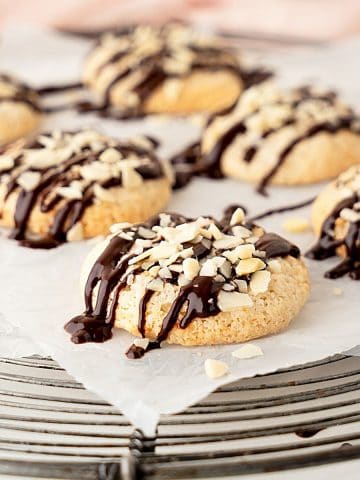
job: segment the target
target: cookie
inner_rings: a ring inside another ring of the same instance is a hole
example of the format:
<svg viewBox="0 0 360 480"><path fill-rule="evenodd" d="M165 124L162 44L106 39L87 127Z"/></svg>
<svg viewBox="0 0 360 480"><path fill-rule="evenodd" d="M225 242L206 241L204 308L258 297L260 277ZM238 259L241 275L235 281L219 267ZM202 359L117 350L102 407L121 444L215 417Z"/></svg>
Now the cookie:
<svg viewBox="0 0 360 480"><path fill-rule="evenodd" d="M76 344L91 341L99 342L110 338L113 325L150 340L147 349L157 348L164 341L184 345L208 345L241 342L280 331L285 328L301 309L309 295L309 277L298 248L276 234L264 232L263 228L245 223L243 209L237 208L219 222L209 217L201 217L195 220L172 214L160 214L147 223L138 225L118 225L113 227L113 235L95 248L85 263L82 275L82 283L85 293L86 310L84 314L74 318L65 327ZM145 352L135 346L128 351L130 357L139 356Z"/></svg>
<svg viewBox="0 0 360 480"><path fill-rule="evenodd" d="M33 132L39 125L41 117L41 109L39 103L39 98L36 92L16 79L4 74L0 74L0 146Z"/></svg>
<svg viewBox="0 0 360 480"><path fill-rule="evenodd" d="M86 60L84 67L83 80L86 85L104 99L105 105L112 105L122 110L134 111L138 114L158 113L175 114L188 114L196 112L217 112L227 108L235 103L243 89L244 83L237 57L226 47L220 39L206 36L192 30L183 24L171 23L161 27L141 26L103 35Z"/></svg>
<svg viewBox="0 0 360 480"><path fill-rule="evenodd" d="M310 87L303 87L292 90L281 90L272 82L265 82L244 92L234 109L228 114L215 117L205 129L201 144L201 154L204 167L212 175L224 175L259 184L258 190L263 192L267 184L292 185L308 184L335 177L345 169L359 161L360 155L360 121L348 106L342 103L333 92L316 90Z"/></svg>
<svg viewBox="0 0 360 480"><path fill-rule="evenodd" d="M171 190L171 182L166 173L166 169L155 153L155 141L146 137L141 137L122 142L92 130L85 130L76 132L56 132L41 135L31 142L14 145L0 156L0 225L14 228L10 237L22 242L26 246L50 248L66 241L78 240L108 233L110 225L116 222L139 222L147 219L162 209L168 201Z"/></svg>
<svg viewBox="0 0 360 480"><path fill-rule="evenodd" d="M306 254L309 258L321 260L338 255L343 257L343 261L325 274L327 278L335 279L348 274L352 279L360 280L360 165L356 165L347 170L325 188L316 199L312 208L312 224L318 239L316 245Z"/></svg>

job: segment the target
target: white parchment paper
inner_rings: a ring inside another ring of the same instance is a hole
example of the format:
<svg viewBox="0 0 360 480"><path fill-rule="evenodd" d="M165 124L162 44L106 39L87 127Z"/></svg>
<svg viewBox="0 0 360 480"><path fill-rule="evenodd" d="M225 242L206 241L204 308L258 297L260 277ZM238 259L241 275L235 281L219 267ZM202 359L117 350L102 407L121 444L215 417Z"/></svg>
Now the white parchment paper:
<svg viewBox="0 0 360 480"><path fill-rule="evenodd" d="M149 435L153 434L161 413L175 413L202 398L219 386L237 379L319 359L348 349L360 344L359 299L359 283L345 278L334 282L323 278L323 272L337 261L309 262L312 280L312 293L309 302L286 332L254 342L263 349L265 356L247 360L237 360L230 355L236 346L189 348L170 346L154 351L137 361L128 360L124 354L131 342L131 337L127 333L116 331L112 340L102 344L73 345L63 329L64 323L84 308L78 282L79 269L94 241L67 244L52 251L25 250L3 236L0 240L0 345L3 355L23 355L42 352L52 356L79 381L106 400L120 408L131 421ZM2 69L16 71L37 84L76 79L75 71L88 47L83 40L64 39L54 34L28 28L20 31L11 29L5 32L5 39L0 55ZM322 189L321 185L298 188L270 188L270 197L266 199L256 194L251 186L231 180L217 181L197 179L185 189L174 194L168 209L190 215L209 214L220 216L223 209L230 203L239 203L248 207L251 216L269 208L299 202L312 197ZM80 117L68 112L48 119L44 124L44 129L55 127L93 126L118 137L126 137L133 133L146 133L155 135L163 141L161 153L166 155L195 138L200 131L192 123L178 120L165 123L146 121L124 123L102 120L90 116ZM282 230L284 218L296 216L309 217L309 208L267 218L262 224L269 230L282 234L306 250L314 240L311 232L291 236ZM210 380L204 373L204 360L208 357L225 360L231 369L229 375L217 380ZM330 57L340 65L345 53L336 46L337 55L330 50L308 53L316 57L316 77L322 77L318 63L324 58L324 65L331 64ZM348 81L342 78L338 67L331 80L344 90ZM347 92L354 103L360 98L359 91L353 86ZM292 57L289 67L292 77L296 77L296 63ZM303 79L312 72L304 73L307 63L299 59ZM355 84L358 64L352 72L346 71L346 76L353 75ZM343 295L334 295L333 287L341 287ZM286 71L287 61L285 57L281 63ZM73 68L70 72L67 61Z"/></svg>

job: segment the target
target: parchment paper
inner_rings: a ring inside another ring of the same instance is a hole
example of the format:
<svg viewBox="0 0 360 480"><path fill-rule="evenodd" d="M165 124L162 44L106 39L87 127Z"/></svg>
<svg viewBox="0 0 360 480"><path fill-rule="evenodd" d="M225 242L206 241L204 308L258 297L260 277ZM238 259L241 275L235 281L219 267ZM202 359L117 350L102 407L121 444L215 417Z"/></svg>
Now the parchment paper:
<svg viewBox="0 0 360 480"><path fill-rule="evenodd" d="M264 350L264 356L246 360L232 358L231 353L237 346L189 348L170 346L152 352L140 360L130 361L123 355L132 340L127 333L116 331L112 340L102 344L73 345L63 329L64 322L84 309L78 283L78 274L82 261L94 241L67 244L55 250L43 251L24 249L3 237L0 241L0 323L0 344L3 356L44 352L51 356L79 381L106 400L120 408L127 417L147 435L153 434L161 413L174 413L201 399L220 385L242 378L318 359L343 351L360 344L359 299L359 283L345 278L335 282L323 279L323 272L339 259L309 263L312 279L312 295L304 309L288 330L275 336L254 341ZM89 45L82 40L64 40L58 35L28 29L5 32L5 40L0 55L2 69L16 71L37 84L53 82L57 78L64 80L76 80L75 71ZM190 215L209 214L218 215L230 203L239 203L248 206L251 216L269 208L299 202L312 197L322 189L321 185L299 188L271 188L269 197L265 199L254 193L252 186L231 180L217 181L197 179L185 189L174 194L168 209ZM180 120L163 123L151 120L123 123L102 120L89 116L80 118L69 112L49 118L44 125L44 129L60 126L67 127L90 125L119 137L125 137L133 133L150 133L162 139L161 155L167 155L198 136L199 130L193 123ZM309 208L300 210L267 218L262 224L268 229L282 234L303 248L308 248L315 239L310 232L292 236L282 230L284 218L297 216L308 217ZM229 364L230 374L218 380L211 380L205 375L203 365L206 358L222 359ZM329 65L329 57L338 61L346 56L339 46L335 52L324 50L322 57L318 52L309 52L308 56L315 55L317 74L321 73L318 63L324 57L324 64ZM348 80L341 80L341 69L337 69L331 80L344 89ZM348 93L354 103L360 98L358 89L353 86ZM353 78L358 86L356 59L353 55ZM312 72L304 72L307 63L299 60L303 79ZM295 78L296 63L292 57L289 68ZM334 295L334 286L343 289L342 295ZM74 70L68 71L68 60ZM287 66L285 57L281 65Z"/></svg>

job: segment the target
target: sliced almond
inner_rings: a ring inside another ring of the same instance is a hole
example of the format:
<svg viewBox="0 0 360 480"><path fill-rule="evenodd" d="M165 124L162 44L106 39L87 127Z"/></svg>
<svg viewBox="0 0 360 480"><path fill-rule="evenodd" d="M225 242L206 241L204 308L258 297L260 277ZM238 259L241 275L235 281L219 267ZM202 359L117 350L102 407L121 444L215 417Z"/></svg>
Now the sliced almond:
<svg viewBox="0 0 360 480"><path fill-rule="evenodd" d="M13 168L14 164L14 159L9 155L4 155L0 156L0 172L3 171Z"/></svg>
<svg viewBox="0 0 360 480"><path fill-rule="evenodd" d="M253 305L253 301L249 295L245 293L235 292L228 292L221 290L218 295L218 301L217 299L218 306L222 312L229 312L244 307L250 307Z"/></svg>
<svg viewBox="0 0 360 480"><path fill-rule="evenodd" d="M108 148L99 156L99 160L106 163L115 163L120 160L121 160L122 156L120 152L114 148Z"/></svg>
<svg viewBox="0 0 360 480"><path fill-rule="evenodd" d="M232 227L232 231L235 236L244 238L245 239L251 236L252 234L252 232L250 230L245 227L241 225L237 225Z"/></svg>
<svg viewBox="0 0 360 480"><path fill-rule="evenodd" d="M143 179L141 175L132 168L131 167L127 167L127 168L122 169L122 183L125 188L139 188L143 183Z"/></svg>
<svg viewBox="0 0 360 480"><path fill-rule="evenodd" d="M150 290L157 291L162 291L163 289L163 283L161 279L159 278L155 278L148 283L146 288Z"/></svg>
<svg viewBox="0 0 360 480"><path fill-rule="evenodd" d="M189 257L185 259L182 264L184 275L186 279L191 281L192 280L197 276L200 270L200 266L199 261L194 258Z"/></svg>
<svg viewBox="0 0 360 480"><path fill-rule="evenodd" d="M231 219L230 220L230 226L233 226L241 224L244 221L245 217L245 213L243 209L241 208L237 208L232 215Z"/></svg>
<svg viewBox="0 0 360 480"><path fill-rule="evenodd" d="M87 180L92 181L104 182L112 178L112 172L109 165L99 161L97 161L86 165L80 166L79 171L82 177Z"/></svg>
<svg viewBox="0 0 360 480"><path fill-rule="evenodd" d="M240 276L245 275L256 272L258 270L265 268L265 263L261 260L257 258L253 257L248 259L240 260L235 270L236 270L236 274Z"/></svg>
<svg viewBox="0 0 360 480"><path fill-rule="evenodd" d="M56 193L64 198L71 199L82 199L83 195L82 191L81 190L70 185L69 186L59 187L56 189Z"/></svg>
<svg viewBox="0 0 360 480"><path fill-rule="evenodd" d="M229 368L228 366L225 362L209 358L205 360L204 365L205 371L207 376L212 379L219 378L225 375L229 372Z"/></svg>
<svg viewBox="0 0 360 480"><path fill-rule="evenodd" d="M281 264L278 260L274 259L273 260L269 260L267 263L268 269L273 273L280 273L281 271Z"/></svg>
<svg viewBox="0 0 360 480"><path fill-rule="evenodd" d="M310 225L308 220L304 218L290 218L286 220L285 220L283 224L283 228L287 231L291 233L300 233L305 232L310 230Z"/></svg>
<svg viewBox="0 0 360 480"><path fill-rule="evenodd" d="M243 239L241 237L237 236L228 235L224 235L223 238L219 239L220 240L215 240L213 244L216 249L225 250L234 248L243 243Z"/></svg>
<svg viewBox="0 0 360 480"><path fill-rule="evenodd" d="M83 225L79 222L78 221L75 225L70 228L66 235L66 239L69 243L70 242L80 241L84 239Z"/></svg>
<svg viewBox="0 0 360 480"><path fill-rule="evenodd" d="M268 289L269 284L271 277L271 273L267 270L260 270L252 274L249 286L250 286L250 291L255 295L266 292Z"/></svg>
<svg viewBox="0 0 360 480"><path fill-rule="evenodd" d="M200 276L202 276L215 277L217 272L217 267L215 263L212 259L209 259L205 261L200 270Z"/></svg>
<svg viewBox="0 0 360 480"><path fill-rule="evenodd" d="M340 213L340 217L346 221L353 223L360 221L360 212L358 212L349 208L343 208Z"/></svg>
<svg viewBox="0 0 360 480"><path fill-rule="evenodd" d="M220 240L223 236L223 234L217 226L213 223L211 223L208 228L208 230L212 237L216 240Z"/></svg>
<svg viewBox="0 0 360 480"><path fill-rule="evenodd" d="M247 293L248 291L248 285L246 281L242 279L237 279L233 281L236 284L237 288L240 293Z"/></svg>
<svg viewBox="0 0 360 480"><path fill-rule="evenodd" d="M240 259L244 259L251 258L255 251L255 248L253 244L243 244L245 245L240 245L235 248L235 249L223 252L223 254L231 263L235 263Z"/></svg>
<svg viewBox="0 0 360 480"><path fill-rule="evenodd" d="M38 172L28 171L24 171L26 172L21 173L19 177L17 179L17 184L21 187L26 191L31 191L35 189L39 184L41 179L41 174Z"/></svg>
<svg viewBox="0 0 360 480"><path fill-rule="evenodd" d="M259 346L252 344L245 344L245 345L236 350L232 352L232 356L239 359L249 359L264 355L262 350Z"/></svg>
<svg viewBox="0 0 360 480"><path fill-rule="evenodd" d="M149 339L145 338L136 338L133 343L134 343L135 346L142 348L145 350L148 347L149 343Z"/></svg>

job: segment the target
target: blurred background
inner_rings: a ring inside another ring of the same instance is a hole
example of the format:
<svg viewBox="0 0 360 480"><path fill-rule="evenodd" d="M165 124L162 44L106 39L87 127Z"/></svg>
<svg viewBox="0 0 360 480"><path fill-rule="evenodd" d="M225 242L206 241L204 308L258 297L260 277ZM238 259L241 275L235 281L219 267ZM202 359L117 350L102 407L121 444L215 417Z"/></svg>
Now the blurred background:
<svg viewBox="0 0 360 480"><path fill-rule="evenodd" d="M79 30L100 29L111 26L143 21L155 23L161 23L171 18L181 18L206 27L215 28L229 33L233 32L248 37L276 38L280 41L292 39L301 42L316 42L347 37L360 32L360 0L59 0L0 0L0 28L9 23L35 23L62 29Z"/></svg>

